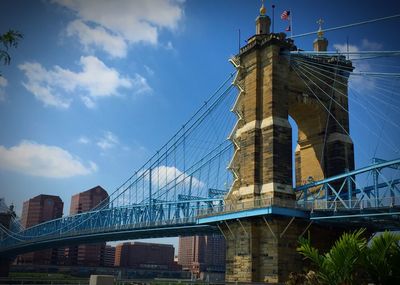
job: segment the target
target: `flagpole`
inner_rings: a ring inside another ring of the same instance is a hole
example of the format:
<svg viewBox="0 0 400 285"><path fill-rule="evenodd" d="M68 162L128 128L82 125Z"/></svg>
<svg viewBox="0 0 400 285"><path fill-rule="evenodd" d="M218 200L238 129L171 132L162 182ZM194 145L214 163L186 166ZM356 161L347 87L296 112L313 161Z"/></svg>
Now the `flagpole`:
<svg viewBox="0 0 400 285"><path fill-rule="evenodd" d="M276 5L272 4L272 33L274 33L274 26L275 18L274 14L275 6Z"/></svg>

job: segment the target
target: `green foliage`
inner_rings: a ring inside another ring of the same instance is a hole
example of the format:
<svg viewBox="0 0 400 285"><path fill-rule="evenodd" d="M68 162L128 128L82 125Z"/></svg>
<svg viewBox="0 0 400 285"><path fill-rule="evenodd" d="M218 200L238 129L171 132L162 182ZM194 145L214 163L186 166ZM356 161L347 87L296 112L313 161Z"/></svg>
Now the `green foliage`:
<svg viewBox="0 0 400 285"><path fill-rule="evenodd" d="M365 261L366 268L368 272L375 284L400 284L400 248L399 244L400 240L400 236L387 231L382 234L374 238L373 239L370 246L367 250Z"/></svg>
<svg viewBox="0 0 400 285"><path fill-rule="evenodd" d="M320 284L317 277L315 272L310 270L307 274L302 273L298 273L292 272L290 273L288 281L284 284L287 285L320 285Z"/></svg>
<svg viewBox="0 0 400 285"><path fill-rule="evenodd" d="M345 233L339 238L328 252L324 254L320 254L317 248L312 247L309 239L300 238L299 243L298 252L311 261L316 270L317 279L321 284L336 285L344 285L359 284L363 282L360 279L362 273L373 280L375 284L400 284L400 235L389 232L385 232L381 235L374 237L369 247L367 240L363 237L365 230L361 229L351 233Z"/></svg>
<svg viewBox="0 0 400 285"><path fill-rule="evenodd" d="M301 239L299 243L300 243L298 250L306 259L310 259L317 268L317 276L321 283L330 285L341 284L357 284L354 282L357 272L356 268L360 264L366 244L366 239L362 237L364 230L362 229L352 233L344 233L329 251L323 255L318 252L318 250L312 247L309 239Z"/></svg>
<svg viewBox="0 0 400 285"><path fill-rule="evenodd" d="M0 53L0 61L1 61L6 65L10 64L11 58L8 52L8 50L12 47L16 48L18 45L18 41L23 38L23 36L20 32L12 30L9 30L9 31L1 35L0 36L0 46L1 44Z"/></svg>

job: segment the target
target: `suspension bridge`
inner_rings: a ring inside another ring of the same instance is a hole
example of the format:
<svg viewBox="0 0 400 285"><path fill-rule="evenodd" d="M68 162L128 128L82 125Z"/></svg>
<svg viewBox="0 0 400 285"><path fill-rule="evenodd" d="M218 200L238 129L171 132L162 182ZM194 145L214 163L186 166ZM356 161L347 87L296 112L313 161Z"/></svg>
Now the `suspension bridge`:
<svg viewBox="0 0 400 285"><path fill-rule="evenodd" d="M297 237L303 235L315 225L344 230L363 226L371 231L400 230L400 161L398 135L400 126L398 121L399 107L400 51L326 51L323 47L325 39L320 29L313 51L303 51L294 46L294 41L282 34L269 33L268 17L260 13L256 35L230 60L235 69L193 115L141 168L136 171L92 211L64 217L26 228L22 227L18 218L10 214L11 222L1 225L0 254L1 258L10 258L18 254L47 248L102 241L222 233L231 248L242 236L251 239L255 218L259 220L277 243L288 233L296 220L302 221ZM370 158L370 164L354 167L353 142L357 149L358 142L351 139L352 128L362 129L366 135L378 140L374 153L360 150L364 158ZM295 177L292 171L292 146L290 126L279 118L265 116L268 92L272 89L272 108L286 110L274 116L292 116L299 129L299 145L295 152ZM272 133L260 132L261 139L256 135L252 143L248 137L252 131L273 126ZM234 272L236 264L231 266L226 273L235 276L232 280L256 280L260 277L237 277ZM252 60L257 61L266 54L266 63L256 63L257 79L252 79ZM272 81L275 87L269 87L264 78L286 74L282 80ZM320 133L310 127L314 118L319 118ZM390 156L377 157L377 151L383 147ZM279 88L283 81L295 82L292 87ZM262 64L278 66L270 74ZM286 102L281 104L277 95L288 94ZM276 231L275 217L285 218ZM252 54L264 50L258 59L251 58ZM283 178L279 174L282 168L287 169ZM266 168L262 174L258 173L259 168ZM280 65L287 69L283 74ZM265 155L269 150L273 156ZM252 252L244 252L251 257ZM256 103L247 98L254 98ZM271 180L268 175L273 172ZM282 134L290 134L282 138Z"/></svg>

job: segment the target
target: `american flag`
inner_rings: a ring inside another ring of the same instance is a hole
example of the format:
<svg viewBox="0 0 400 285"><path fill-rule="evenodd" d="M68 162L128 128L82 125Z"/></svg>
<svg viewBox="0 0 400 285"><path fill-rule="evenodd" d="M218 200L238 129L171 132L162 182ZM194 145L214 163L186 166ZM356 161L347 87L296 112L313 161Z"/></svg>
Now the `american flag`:
<svg viewBox="0 0 400 285"><path fill-rule="evenodd" d="M288 20L290 16L290 11L288 10L286 10L282 12L281 17L282 20Z"/></svg>

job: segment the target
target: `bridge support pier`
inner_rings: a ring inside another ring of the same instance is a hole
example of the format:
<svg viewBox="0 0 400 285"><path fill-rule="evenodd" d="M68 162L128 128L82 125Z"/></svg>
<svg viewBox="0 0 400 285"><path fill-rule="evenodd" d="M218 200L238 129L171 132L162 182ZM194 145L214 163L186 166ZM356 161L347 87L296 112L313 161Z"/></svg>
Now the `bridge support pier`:
<svg viewBox="0 0 400 285"><path fill-rule="evenodd" d="M299 271L301 268L301 257L296 252L296 241L301 232L298 226L294 225L290 225L286 231L284 238L280 238L280 234L290 222L291 218L266 218L265 221L261 218L256 218L241 221L243 227L237 222L231 222L230 227L233 233L227 243L226 281L253 282L283 282L291 271Z"/></svg>
<svg viewBox="0 0 400 285"><path fill-rule="evenodd" d="M228 221L221 227L227 240L226 265L226 281L231 282L263 282L278 283L287 281L288 277L291 272L301 272L304 266L304 261L301 255L296 251L299 237L306 232L310 231L311 240L314 245L322 249L328 249L331 245L339 236L342 231L331 231L331 229L314 226L309 227L309 221L280 216L264 216L231 221Z"/></svg>

